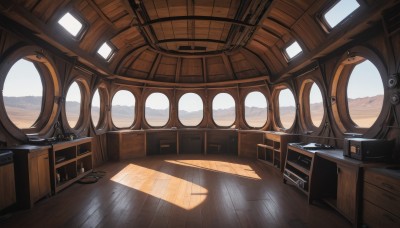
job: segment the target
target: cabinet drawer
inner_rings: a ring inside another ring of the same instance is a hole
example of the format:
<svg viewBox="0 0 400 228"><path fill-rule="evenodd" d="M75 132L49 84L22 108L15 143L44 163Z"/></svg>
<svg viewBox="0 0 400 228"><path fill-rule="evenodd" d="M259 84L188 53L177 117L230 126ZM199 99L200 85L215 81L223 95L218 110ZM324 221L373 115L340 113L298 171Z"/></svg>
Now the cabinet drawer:
<svg viewBox="0 0 400 228"><path fill-rule="evenodd" d="M396 179L380 173L376 171L373 170L375 169L366 169L364 175L364 181L365 181L378 187L386 190L396 195L400 196L400 182Z"/></svg>
<svg viewBox="0 0 400 228"><path fill-rule="evenodd" d="M372 185L368 183L364 183L364 199L365 199L382 208L386 210L391 212L393 214L400 217L400 197L393 194L389 192L376 187L376 186Z"/></svg>
<svg viewBox="0 0 400 228"><path fill-rule="evenodd" d="M398 228L400 225L400 218L378 207L366 200L363 201L364 204L363 211L363 223L369 227L372 228L377 227L394 228Z"/></svg>

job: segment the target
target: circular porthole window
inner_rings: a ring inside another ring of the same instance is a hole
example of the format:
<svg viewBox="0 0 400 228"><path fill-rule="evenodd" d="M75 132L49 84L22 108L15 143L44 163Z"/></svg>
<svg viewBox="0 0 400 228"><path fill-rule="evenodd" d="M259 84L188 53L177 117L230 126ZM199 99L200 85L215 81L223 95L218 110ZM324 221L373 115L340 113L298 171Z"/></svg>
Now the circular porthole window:
<svg viewBox="0 0 400 228"><path fill-rule="evenodd" d="M47 134L54 124L58 113L61 94L59 80L57 72L52 63L41 50L34 46L24 46L9 54L3 56L4 60L0 64L0 86L2 91L0 102L0 113L4 113L0 116L0 120L8 133L21 140L26 140L27 136L40 137Z"/></svg>
<svg viewBox="0 0 400 228"><path fill-rule="evenodd" d="M312 123L315 127L319 127L321 125L325 112L325 111L322 94L320 89L316 83L314 83L316 82L312 83L311 88L309 94L309 101L310 115Z"/></svg>
<svg viewBox="0 0 400 228"><path fill-rule="evenodd" d="M235 121L236 117L235 107L235 101L231 95L227 93L218 93L214 98L212 102L212 116L215 123L217 125L221 127L228 127L233 125Z"/></svg>
<svg viewBox="0 0 400 228"><path fill-rule="evenodd" d="M111 111L112 119L113 124L118 128L128 128L133 125L133 124L135 120L135 109L136 101L134 96L130 91L124 90L119 90L114 96L112 100L112 107Z"/></svg>
<svg viewBox="0 0 400 228"><path fill-rule="evenodd" d="M363 47L357 47L343 56L343 60L338 65L334 77L331 93L331 103L333 114L335 121L342 132L355 133L364 134L368 132L373 136L382 127L372 127L376 124L382 124L384 120L383 115L380 119L384 107L386 114L390 106L384 106L384 90L383 81L387 79L386 69L380 58L371 51ZM349 53L356 53L359 55L349 55Z"/></svg>
<svg viewBox="0 0 400 228"><path fill-rule="evenodd" d="M66 113L68 123L71 128L75 128L81 115L81 106L82 100L81 89L78 84L77 82L73 82L69 87L68 91L67 96L65 99L65 115Z"/></svg>
<svg viewBox="0 0 400 228"><path fill-rule="evenodd" d="M188 126L195 126L199 125L203 118L203 101L199 95L194 93L186 93L179 99L178 108L178 114L179 120L183 125Z"/></svg>
<svg viewBox="0 0 400 228"><path fill-rule="evenodd" d="M303 83L300 89L300 98L299 102L300 112L300 119L304 129L308 130L313 131L317 130L321 125L325 115L325 111L323 97L319 85L311 79L306 79Z"/></svg>
<svg viewBox="0 0 400 228"><path fill-rule="evenodd" d="M351 119L358 127L365 128L369 128L374 124L381 112L383 103L384 94L384 90L381 76L375 65L369 60L365 59L354 65L354 68L351 72L347 86L347 105L349 114Z"/></svg>
<svg viewBox="0 0 400 228"><path fill-rule="evenodd" d="M251 127L255 128L259 128L263 127L266 123L268 119L268 105L267 101L265 97L261 92L256 91L252 92L251 92L246 96L244 104L245 105L244 114L246 123Z"/></svg>
<svg viewBox="0 0 400 228"><path fill-rule="evenodd" d="M98 126L100 118L100 100L101 98L99 93L99 89L96 89L95 93L93 95L91 105L91 114L92 122L96 129L97 125Z"/></svg>
<svg viewBox="0 0 400 228"><path fill-rule="evenodd" d="M148 124L153 127L161 127L166 125L169 119L170 109L170 105L168 97L164 94L162 93L157 92L150 94L147 98L145 104L145 117Z"/></svg>
<svg viewBox="0 0 400 228"><path fill-rule="evenodd" d="M286 129L290 129L294 123L294 122L296 115L296 105L295 100L293 94L290 90L286 88L279 91L279 114L280 126L281 126Z"/></svg>
<svg viewBox="0 0 400 228"><path fill-rule="evenodd" d="M9 71L5 79L3 89L3 100L5 109L9 118L14 125L21 129L33 128L42 113L43 95L43 87L41 75L33 62L28 59L21 59L14 63L14 64Z"/></svg>

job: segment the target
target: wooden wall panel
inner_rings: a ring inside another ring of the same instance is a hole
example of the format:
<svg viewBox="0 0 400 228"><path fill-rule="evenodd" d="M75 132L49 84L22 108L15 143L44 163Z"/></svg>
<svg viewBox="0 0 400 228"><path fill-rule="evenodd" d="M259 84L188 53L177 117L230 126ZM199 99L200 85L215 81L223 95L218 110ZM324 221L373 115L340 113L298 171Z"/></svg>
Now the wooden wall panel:
<svg viewBox="0 0 400 228"><path fill-rule="evenodd" d="M16 203L16 192L15 188L14 171L14 164L12 163L10 164L0 166L0 187L1 185L0 192L0 211Z"/></svg>
<svg viewBox="0 0 400 228"><path fill-rule="evenodd" d="M121 132L113 132L107 133L107 146L108 156L113 160L117 161L130 159L134 158L146 156L145 142L146 144L145 136L145 132L140 132L125 131Z"/></svg>
<svg viewBox="0 0 400 228"><path fill-rule="evenodd" d="M227 154L236 155L238 154L237 147L238 144L237 140L238 134L236 131L221 131L216 130L212 131L207 131L207 154L215 154L220 153ZM220 147L220 152L216 151L215 147L209 146L212 145L219 145Z"/></svg>
<svg viewBox="0 0 400 228"><path fill-rule="evenodd" d="M157 132L148 132L146 133L147 153L149 155L159 154L164 152L168 152L170 153L175 152L176 155L177 151L177 135L176 131L167 131L161 132L163 131L159 131ZM162 150L164 149L160 149L160 144L164 144L162 143L167 144L167 142L170 146L171 147L164 151Z"/></svg>
<svg viewBox="0 0 400 228"><path fill-rule="evenodd" d="M198 131L181 131L183 132L179 132L179 154L202 154L204 150L204 132Z"/></svg>
<svg viewBox="0 0 400 228"><path fill-rule="evenodd" d="M238 136L239 138L238 140L239 144L238 155L241 157L256 158L256 156L257 150L256 145L260 143L263 143L263 140L264 134L260 132L259 133L245 132L239 132Z"/></svg>

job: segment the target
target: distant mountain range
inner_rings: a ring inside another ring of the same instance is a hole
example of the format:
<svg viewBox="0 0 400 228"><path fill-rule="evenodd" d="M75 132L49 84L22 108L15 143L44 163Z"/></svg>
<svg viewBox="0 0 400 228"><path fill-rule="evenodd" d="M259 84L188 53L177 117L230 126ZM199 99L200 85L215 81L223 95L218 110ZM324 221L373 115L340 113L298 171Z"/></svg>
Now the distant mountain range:
<svg viewBox="0 0 400 228"><path fill-rule="evenodd" d="M29 96L24 97L4 97L5 106L10 118L14 121L22 121L26 119L28 125L34 122L41 109L42 97ZM382 106L383 99L383 95L378 95L373 97L368 97L353 99L349 99L350 114L353 116L358 115L362 118L374 119L379 113ZM112 107L112 114L114 119L119 119L122 121L131 121L134 108L133 106L122 106L118 105ZM246 107L245 113L247 119L259 119L264 122L266 110L262 108L252 107ZM67 102L67 111L70 118L69 121L76 121L79 115L80 104L77 102ZM166 110L159 110L148 108L145 110L147 118L164 119L168 111ZM222 119L232 115L236 112L233 107L228 109L217 109L213 115L215 118ZM180 117L190 120L191 119L197 119L204 115L202 111L189 112L185 111L180 111ZM314 119L314 116L322 115L324 108L321 102L315 104L311 104L311 112ZM281 107L281 118L282 120L294 113L296 107ZM93 107L94 114L99 112L99 107Z"/></svg>

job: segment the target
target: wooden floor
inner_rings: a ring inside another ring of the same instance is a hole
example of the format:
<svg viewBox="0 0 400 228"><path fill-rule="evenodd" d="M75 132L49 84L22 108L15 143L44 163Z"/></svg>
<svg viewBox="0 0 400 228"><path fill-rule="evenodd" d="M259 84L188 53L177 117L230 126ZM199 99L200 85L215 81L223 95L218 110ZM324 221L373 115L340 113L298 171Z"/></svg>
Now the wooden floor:
<svg viewBox="0 0 400 228"><path fill-rule="evenodd" d="M308 205L305 195L292 186L283 184L281 175L272 168L251 160L247 160L229 156L214 156L188 155L174 156L156 156L119 163L109 163L96 170L106 171L106 175L94 184L75 184L55 196L38 202L33 209L19 212L0 222L0 227L226 227L350 227L349 223L337 213L324 205Z"/></svg>

